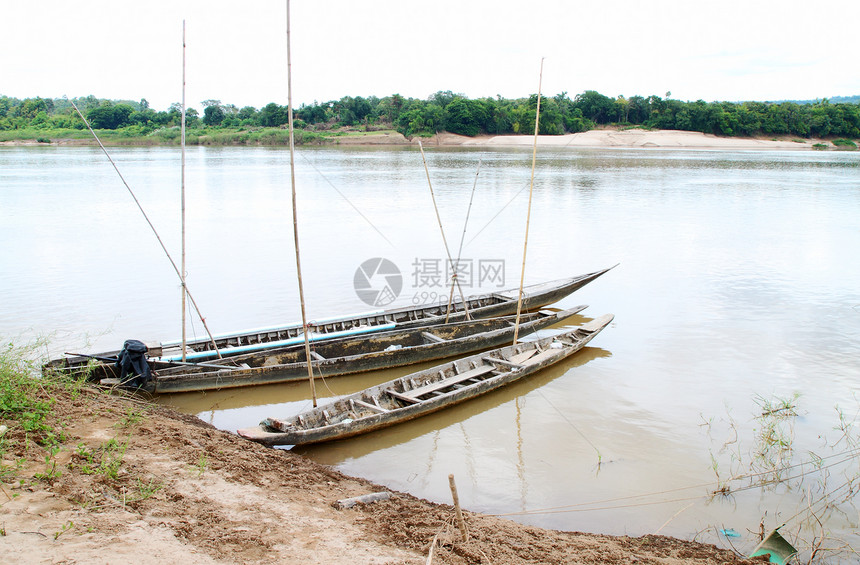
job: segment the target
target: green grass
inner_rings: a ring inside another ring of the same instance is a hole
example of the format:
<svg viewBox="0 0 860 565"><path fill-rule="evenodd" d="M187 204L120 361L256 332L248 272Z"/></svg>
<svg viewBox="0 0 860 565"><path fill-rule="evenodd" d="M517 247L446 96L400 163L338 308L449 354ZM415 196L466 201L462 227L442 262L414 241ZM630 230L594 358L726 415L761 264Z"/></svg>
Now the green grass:
<svg viewBox="0 0 860 565"><path fill-rule="evenodd" d="M289 146L289 131L285 128L256 128L252 129L195 127L186 131L186 145L225 146L244 146L248 145ZM136 126L130 126L114 130L96 130L97 135L105 146L164 146L179 145L181 141L181 133L179 127L166 127L153 130ZM88 130L27 128L23 129L0 131L0 141L35 141L39 143L48 143L66 139L95 142ZM331 133L320 133L296 129L294 135L296 145L325 143L325 139L345 134ZM367 135L362 132L356 132L355 135Z"/></svg>
<svg viewBox="0 0 860 565"><path fill-rule="evenodd" d="M833 145L838 147L852 150L857 149L857 145L854 141L847 139L837 139L832 141Z"/></svg>
<svg viewBox="0 0 860 565"><path fill-rule="evenodd" d="M10 430L19 426L26 434L31 434L38 440L46 442L54 435L52 427L45 423L45 418L51 411L54 400L45 394L42 381L31 377L35 368L32 362L27 359L26 352L9 343L0 350L0 420L8 420L12 423L7 424Z"/></svg>
<svg viewBox="0 0 860 565"><path fill-rule="evenodd" d="M83 444L79 444L75 453L75 465L83 474L90 475L100 474L109 479L116 480L119 475L119 470L122 464L125 453L128 447L128 442L119 443L116 439L112 439L96 448L89 448Z"/></svg>

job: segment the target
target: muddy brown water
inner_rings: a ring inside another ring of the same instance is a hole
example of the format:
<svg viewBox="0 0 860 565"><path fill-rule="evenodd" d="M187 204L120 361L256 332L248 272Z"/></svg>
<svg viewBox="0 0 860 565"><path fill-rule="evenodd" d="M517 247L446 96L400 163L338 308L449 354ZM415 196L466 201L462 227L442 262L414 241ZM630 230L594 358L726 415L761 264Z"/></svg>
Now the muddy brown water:
<svg viewBox="0 0 860 565"><path fill-rule="evenodd" d="M454 474L464 507L555 529L637 535L652 532L746 547L762 524L809 539L807 494L832 536L856 543L857 511L849 501L827 511L823 503L842 498L851 470L844 434L857 436L860 336L860 154L839 152L541 149L538 154L526 266L526 284L586 273L619 263L618 267L555 306L590 304L583 317L613 312L616 321L575 358L507 389L414 422L356 439L296 450L340 470L435 501L449 502L448 474ZM0 335L20 341L48 335L47 352L116 350L125 339L170 340L180 336L180 292L176 277L121 182L100 153L92 148L0 147ZM302 263L310 319L447 298L444 249L419 153L409 148L299 149L297 176ZM188 285L214 332L274 325L299 319L286 151L266 148L192 148L187 158ZM451 254L459 248L478 160L483 161L462 248L466 294L517 287L522 260L531 150L427 148L428 166ZM111 153L178 263L179 259L179 152L172 148L111 149ZM308 385L302 383L165 397L158 399L229 431L254 424L266 416L287 416L311 405ZM392 304L367 305L355 291L357 271L366 260L384 257L400 272L400 287ZM400 369L316 383L321 402L406 373ZM797 466L782 472L778 486L758 488L770 461ZM792 402L796 417L761 416L785 400ZM192 320L188 335L203 336L201 322ZM708 496L722 486L729 486L730 496Z"/></svg>

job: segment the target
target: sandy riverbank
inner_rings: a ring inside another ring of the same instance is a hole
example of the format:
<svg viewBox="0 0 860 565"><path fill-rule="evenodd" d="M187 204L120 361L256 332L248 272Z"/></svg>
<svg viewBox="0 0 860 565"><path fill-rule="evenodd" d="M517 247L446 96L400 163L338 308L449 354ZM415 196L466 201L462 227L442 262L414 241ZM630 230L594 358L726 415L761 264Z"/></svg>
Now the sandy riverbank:
<svg viewBox="0 0 860 565"><path fill-rule="evenodd" d="M538 147L567 148L615 148L725 150L812 150L814 144L824 144L830 150L839 149L829 141L818 139L804 139L786 136L778 138L725 137L695 132L671 130L614 129L604 128L580 133L551 136L545 135L538 137ZM349 132L345 135L333 135L324 139L323 145L402 146L417 145L420 140L427 147L437 146L490 147L532 147L534 142L533 135L504 135L498 136L484 135L469 137L445 132L426 138L407 138L396 132L388 130L377 132ZM16 140L0 142L0 146L63 146L96 145L95 141L88 138L75 139L52 139L50 143L41 143L34 140ZM104 145L120 145L124 146L151 145L151 138L103 140Z"/></svg>
<svg viewBox="0 0 860 565"><path fill-rule="evenodd" d="M816 139L782 138L784 139L722 137L703 133L671 130L656 130L650 131L639 129L618 130L614 129L599 129L575 134L538 136L538 147L569 148L631 148L672 149L749 150L811 150L815 143L824 143L833 149L832 144ZM444 132L428 138L421 138L421 142L426 146L507 147L531 147L534 143L534 137L530 135L477 136L469 137ZM331 143L339 145L395 145L418 144L418 137L409 140L399 134L391 132L384 132L376 134L370 133L365 135L331 138Z"/></svg>
<svg viewBox="0 0 860 565"><path fill-rule="evenodd" d="M466 511L467 539L461 541L452 507L397 493L388 500L341 510L334 505L338 500L386 490L363 479L350 477L287 451L270 449L215 429L200 420L130 398L114 396L85 389L78 394L51 390L57 400L51 426L64 425L65 440L53 458L35 444L22 454L23 432L10 426L7 437L19 447L3 456L4 473L0 479L0 561L25 565L49 563L222 564L471 564L583 564L722 565L753 563L714 546L655 535L632 538L547 530Z"/></svg>

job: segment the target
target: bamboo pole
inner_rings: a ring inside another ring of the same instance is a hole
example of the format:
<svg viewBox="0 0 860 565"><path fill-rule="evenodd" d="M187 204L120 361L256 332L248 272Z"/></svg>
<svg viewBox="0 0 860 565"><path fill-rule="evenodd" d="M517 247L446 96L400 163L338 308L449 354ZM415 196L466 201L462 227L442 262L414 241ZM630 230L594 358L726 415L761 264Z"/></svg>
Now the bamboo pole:
<svg viewBox="0 0 860 565"><path fill-rule="evenodd" d="M181 297L182 318L181 340L182 361L186 362L186 348L187 344L186 323L186 211L185 184L185 173L186 155L185 151L186 139L186 49L185 19L182 23L182 93L181 116L181 268L180 275L182 296Z"/></svg>
<svg viewBox="0 0 860 565"><path fill-rule="evenodd" d="M304 340L304 346L309 380L312 397L313 407L317 407L317 401L309 341L307 320L302 278L299 244L295 172L294 125L292 103L291 70L290 21L290 0L286 0L287 71L288 87L288 113L290 168L294 238L295 246L296 264Z"/></svg>
<svg viewBox="0 0 860 565"><path fill-rule="evenodd" d="M75 104L73 100L69 100L75 110L81 118L112 166L137 206L158 242L178 277L182 280L182 276L180 270L148 216L131 188L110 155L89 123ZM215 340L192 294L186 284L185 292L202 323L218 358L223 358Z"/></svg>
<svg viewBox="0 0 860 565"><path fill-rule="evenodd" d="M469 219L474 196L477 184L478 177L483 160L479 160L478 166L475 174L475 178L470 196L470 200L465 220L457 255L457 261L454 267L455 274L459 268L459 264L461 260L464 241ZM454 287L453 280L452 278L451 292L450 290L448 304L446 312L446 318L445 322L448 323L453 297Z"/></svg>
<svg viewBox="0 0 860 565"><path fill-rule="evenodd" d="M418 143L422 158L433 204L442 237L445 250L449 263L453 265L452 257L450 253L441 219L436 202L431 180L423 148L423 145L419 138ZM468 305L458 280L456 270L452 275L452 284L456 284L460 294L467 320L472 320L468 309Z"/></svg>
<svg viewBox="0 0 860 565"><path fill-rule="evenodd" d="M449 474L449 483L452 494L458 526L461 533L461 541L466 542L467 540L467 533L465 523L460 506L457 490L453 474Z"/></svg>
<svg viewBox="0 0 860 565"><path fill-rule="evenodd" d="M513 344L516 345L518 338L518 334L522 308L522 304L528 237L534 182L534 178L536 163L536 156L539 127L543 62L543 57L541 60L537 100L532 161L531 175L527 213L526 225L520 283L519 287Z"/></svg>

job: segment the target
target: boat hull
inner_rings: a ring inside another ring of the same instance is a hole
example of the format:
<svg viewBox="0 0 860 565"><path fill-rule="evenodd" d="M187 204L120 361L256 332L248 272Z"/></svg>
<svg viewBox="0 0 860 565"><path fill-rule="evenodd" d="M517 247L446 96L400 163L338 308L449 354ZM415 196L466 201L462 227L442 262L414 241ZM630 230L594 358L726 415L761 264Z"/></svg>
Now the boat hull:
<svg viewBox="0 0 860 565"><path fill-rule="evenodd" d="M328 378L392 368L464 355L512 342L514 333L513 316L496 319L431 326L414 330L397 330L350 339L346 338L319 345L314 351L321 359L312 359L311 364L314 376ZM200 368L181 367L154 372L152 392L163 394L301 381L308 380L308 370L303 347L267 351L252 360L248 356L220 361L224 363L236 363L235 369ZM575 308L553 313L545 312L524 315L518 334L523 337L553 325L565 323L586 308L580 306ZM439 335L459 337L404 347L397 347L398 343L420 340ZM245 361L258 363L256 367L241 368ZM484 328L488 331L477 331Z"/></svg>
<svg viewBox="0 0 860 565"><path fill-rule="evenodd" d="M316 408L285 420L267 418L259 426L238 430L240 436L269 446L286 445L304 445L348 438L412 420L485 394L527 377L576 353L612 321L613 315L605 315L577 328L553 337L504 347L464 358L402 377L342 398L328 405ZM562 345L556 349L553 343Z"/></svg>
<svg viewBox="0 0 860 565"><path fill-rule="evenodd" d="M309 340L315 342L379 331L413 328L466 320L466 310L462 301L455 300L449 313L447 304L436 304L414 308L402 308L309 322ZM192 340L187 342L186 360L201 362L210 361L215 362L219 355L224 358L272 348L303 344L304 338L301 324L291 324L286 326L259 329L219 336L215 336L216 352L211 340ZM615 266L574 277L527 286L523 288L522 312L534 311L559 301L609 271ZM483 319L516 314L518 289L508 290L469 297L466 302L470 319ZM65 357L49 361L44 367L45 373L53 370L70 372L98 370L110 377L112 372L110 359L115 359L120 351L110 351L91 355L69 354ZM149 346L150 363L181 361L181 342L163 342Z"/></svg>

